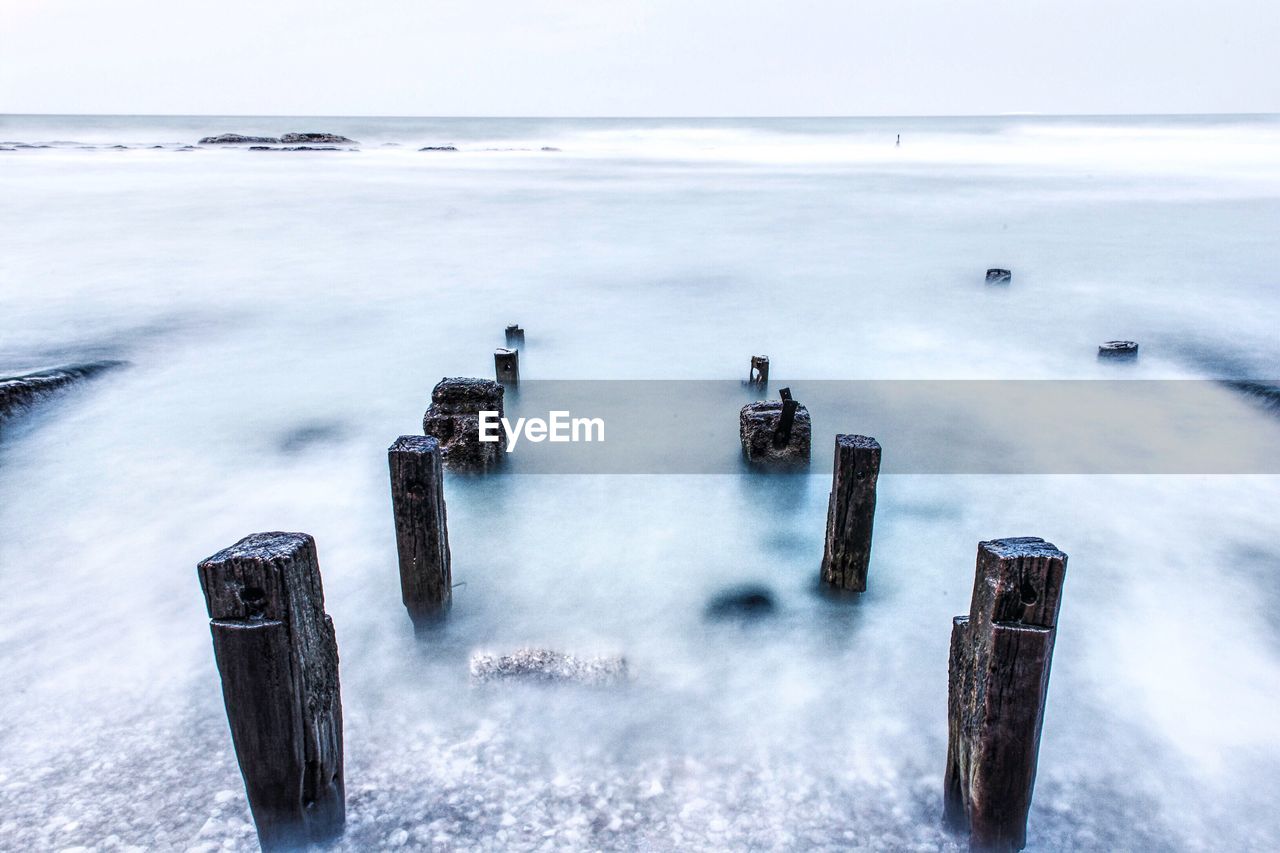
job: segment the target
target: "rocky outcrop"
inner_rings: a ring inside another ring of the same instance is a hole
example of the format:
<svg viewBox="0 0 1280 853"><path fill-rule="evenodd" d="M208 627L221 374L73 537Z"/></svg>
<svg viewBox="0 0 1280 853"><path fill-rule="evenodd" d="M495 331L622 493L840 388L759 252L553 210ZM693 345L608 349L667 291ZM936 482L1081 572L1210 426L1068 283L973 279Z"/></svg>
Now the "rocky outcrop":
<svg viewBox="0 0 1280 853"><path fill-rule="evenodd" d="M255 144L278 144L282 141L276 137L256 136L249 136L233 133L228 133L215 136L205 137L199 140L200 145L232 145Z"/></svg>
<svg viewBox="0 0 1280 853"><path fill-rule="evenodd" d="M340 135L329 133L308 132L304 133L287 133L280 137L279 142L286 145L295 144L355 144L355 141Z"/></svg>
<svg viewBox="0 0 1280 853"><path fill-rule="evenodd" d="M458 150L456 146L450 145L445 146L428 146L418 149L420 151L431 151L454 152Z"/></svg>
<svg viewBox="0 0 1280 853"><path fill-rule="evenodd" d="M499 440L495 442L479 442L479 411L496 411L502 417L504 388L495 381L475 378L444 378L433 388L431 404L424 416L423 426L424 434L435 438L440 442L446 467L452 470L468 472L482 472L498 466L503 461L506 445L505 435L498 429Z"/></svg>
<svg viewBox="0 0 1280 853"><path fill-rule="evenodd" d="M22 414L43 400L73 385L96 376L105 371L125 364L119 361L99 361L90 363L71 365L10 378L0 378L0 429L6 419Z"/></svg>
<svg viewBox="0 0 1280 853"><path fill-rule="evenodd" d="M482 684L512 680L539 683L573 683L597 686L615 685L626 681L628 673L626 659L619 655L584 658L548 649L525 648L508 655L497 655L481 652L473 654L470 663L470 672L473 683Z"/></svg>

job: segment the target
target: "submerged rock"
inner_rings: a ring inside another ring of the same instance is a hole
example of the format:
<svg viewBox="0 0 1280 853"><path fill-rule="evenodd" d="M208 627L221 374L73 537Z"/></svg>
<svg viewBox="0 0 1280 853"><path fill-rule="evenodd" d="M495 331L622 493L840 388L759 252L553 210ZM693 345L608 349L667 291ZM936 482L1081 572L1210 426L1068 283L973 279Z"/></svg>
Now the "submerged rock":
<svg viewBox="0 0 1280 853"><path fill-rule="evenodd" d="M456 146L450 145L446 146L429 146L418 149L420 151L457 151Z"/></svg>
<svg viewBox="0 0 1280 853"><path fill-rule="evenodd" d="M277 144L282 141L276 137L256 136L249 136L233 133L227 133L216 136L205 137L199 140L199 144L206 145L229 145L252 144Z"/></svg>
<svg viewBox="0 0 1280 853"><path fill-rule="evenodd" d="M279 142L283 144L315 143L324 144L354 144L355 141L340 135L329 133L308 132L306 133L287 133L280 137Z"/></svg>
<svg viewBox="0 0 1280 853"><path fill-rule="evenodd" d="M1011 271L1006 269L996 268L987 269L986 276L986 283L1006 284L1011 282Z"/></svg>
<svg viewBox="0 0 1280 853"><path fill-rule="evenodd" d="M502 417L504 388L495 381L472 378L443 378L433 389L431 404L424 416L423 425L424 434L435 438L440 442L445 465L454 471L481 472L498 466L503 458L506 446L505 435L499 429L497 442L479 442L479 411L496 411Z"/></svg>
<svg viewBox="0 0 1280 853"><path fill-rule="evenodd" d="M23 413L45 398L70 386L93 377L101 373L125 363L120 361L99 361L90 363L71 365L10 378L0 378L0 422L9 417Z"/></svg>
<svg viewBox="0 0 1280 853"><path fill-rule="evenodd" d="M708 604L705 610L705 615L708 619L723 620L731 619L752 620L773 615L777 611L773 593L769 588L759 585L744 585L725 590L715 595Z"/></svg>
<svg viewBox="0 0 1280 853"><path fill-rule="evenodd" d="M343 149L333 146L307 146L250 146L248 150L255 151L329 151L350 150L352 149Z"/></svg>
<svg viewBox="0 0 1280 853"><path fill-rule="evenodd" d="M524 648L508 655L496 655L484 652L473 653L470 662L470 674L474 683L481 684L511 680L548 683L574 683L601 686L606 686L625 682L629 673L624 656L616 655L582 658L549 649Z"/></svg>

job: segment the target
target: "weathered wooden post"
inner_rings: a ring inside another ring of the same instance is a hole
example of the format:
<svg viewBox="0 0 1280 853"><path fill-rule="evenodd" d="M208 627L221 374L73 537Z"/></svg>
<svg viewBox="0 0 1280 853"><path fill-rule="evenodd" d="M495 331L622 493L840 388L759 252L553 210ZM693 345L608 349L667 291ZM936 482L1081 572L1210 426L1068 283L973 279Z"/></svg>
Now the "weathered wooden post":
<svg viewBox="0 0 1280 853"><path fill-rule="evenodd" d="M835 440L835 456L832 488L829 499L824 555L821 566L821 577L824 582L846 590L860 592L865 591L871 549L878 477L881 458L881 446L874 438L860 435L838 434Z"/></svg>
<svg viewBox="0 0 1280 853"><path fill-rule="evenodd" d="M987 270L986 275L986 283L991 284L1006 284L1011 282L1011 271L1007 269L993 268Z"/></svg>
<svg viewBox="0 0 1280 853"><path fill-rule="evenodd" d="M949 741L944 793L945 819L954 829L968 830L971 849L990 851L1018 851L1025 846L1027 817L1032 797L1042 723L1067 555L1040 538L1012 538L979 543L970 615L954 619L951 639L949 677Z"/></svg>
<svg viewBox="0 0 1280 853"><path fill-rule="evenodd" d="M1099 359L1127 359L1136 358L1139 348L1139 344L1133 341L1121 340L1106 341L1098 347L1098 355Z"/></svg>
<svg viewBox="0 0 1280 853"><path fill-rule="evenodd" d="M304 533L254 533L199 564L198 571L209 614L213 645L232 737L262 849L290 849L339 836L345 823L342 722L337 649L332 621L324 611L323 593L314 540Z"/></svg>
<svg viewBox="0 0 1280 853"><path fill-rule="evenodd" d="M494 353L496 380L503 385L517 385L519 381L519 353L518 349L496 348Z"/></svg>
<svg viewBox="0 0 1280 853"><path fill-rule="evenodd" d="M750 364L749 377L746 384L762 388L766 387L768 383L769 369L769 356L752 356L750 360Z"/></svg>
<svg viewBox="0 0 1280 853"><path fill-rule="evenodd" d="M438 440L427 436L400 436L388 451L393 508L403 602L417 631L422 631L442 618L451 605L451 572L443 482L442 452Z"/></svg>
<svg viewBox="0 0 1280 853"><path fill-rule="evenodd" d="M500 429L495 430L497 441L480 441L480 412L496 412L492 425L504 414L504 387L495 381L470 378L453 377L443 379L433 388L431 404L424 415L423 433L440 441L446 467L459 472L483 472L498 467L503 461L507 444L505 433Z"/></svg>
<svg viewBox="0 0 1280 853"><path fill-rule="evenodd" d="M524 342L524 330L517 324L507 325L505 332L505 339L508 347L517 348L523 346Z"/></svg>
<svg viewBox="0 0 1280 853"><path fill-rule="evenodd" d="M748 403L740 411L740 440L745 460L751 465L768 468L799 468L809 465L812 426L810 415L806 408L793 399L788 388L780 390L780 400Z"/></svg>

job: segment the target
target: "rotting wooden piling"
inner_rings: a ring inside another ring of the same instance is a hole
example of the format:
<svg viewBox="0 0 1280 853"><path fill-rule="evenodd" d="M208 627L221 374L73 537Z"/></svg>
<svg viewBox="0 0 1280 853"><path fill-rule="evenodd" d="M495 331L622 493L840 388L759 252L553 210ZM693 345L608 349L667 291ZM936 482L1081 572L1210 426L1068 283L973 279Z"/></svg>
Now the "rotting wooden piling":
<svg viewBox="0 0 1280 853"><path fill-rule="evenodd" d="M971 849L986 851L1018 851L1025 846L1027 817L1033 792L1041 730L1067 555L1039 538L1011 538L980 543L970 614L953 620L950 654L948 703L949 738L944 787L944 818L953 829L968 830Z"/></svg>
<svg viewBox="0 0 1280 853"><path fill-rule="evenodd" d="M508 347L517 348L524 345L524 330L517 324L511 324L506 327L505 332L505 340Z"/></svg>
<svg viewBox="0 0 1280 853"><path fill-rule="evenodd" d="M388 450L388 456L402 596L402 600L417 631L421 631L438 622L450 608L452 587L445 501L443 491L443 456L439 442L431 436L400 436Z"/></svg>
<svg viewBox="0 0 1280 853"><path fill-rule="evenodd" d="M214 648L232 738L262 849L287 850L333 838L342 832L345 820L342 720L337 649L332 621L324 611L323 593L314 540L307 534L274 532L251 535L200 563L197 569L207 605Z"/></svg>
<svg viewBox="0 0 1280 853"><path fill-rule="evenodd" d="M770 361L768 356L762 355L760 356L752 356L750 360L749 377L746 384L761 388L765 388L768 383Z"/></svg>
<svg viewBox="0 0 1280 853"><path fill-rule="evenodd" d="M519 381L519 349L497 348L494 353L496 381L504 385L517 385Z"/></svg>
<svg viewBox="0 0 1280 853"><path fill-rule="evenodd" d="M835 454L832 489L829 498L824 554L821 566L821 578L825 583L850 591L865 592L871 548L878 478L881 458L881 446L874 438L858 435L840 434L835 437Z"/></svg>

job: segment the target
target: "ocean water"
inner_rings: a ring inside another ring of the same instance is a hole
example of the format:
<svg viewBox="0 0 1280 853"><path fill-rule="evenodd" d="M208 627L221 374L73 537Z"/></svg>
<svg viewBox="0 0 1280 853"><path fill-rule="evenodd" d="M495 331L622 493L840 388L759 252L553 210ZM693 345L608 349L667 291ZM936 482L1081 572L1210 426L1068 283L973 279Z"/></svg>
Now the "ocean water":
<svg viewBox="0 0 1280 853"><path fill-rule="evenodd" d="M1280 479L1272 475L887 474L881 478L869 591L856 602L827 599L816 589L829 478L697 473L449 476L446 487L456 596L447 631L416 643L400 602L384 450L397 435L418 432L432 386L444 375L488 376L506 323L526 328L521 371L527 379L731 380L745 377L749 355L769 353L775 380L1008 380L1280 378L1280 117L759 120L550 120L7 116L0 120L0 375L102 357L130 363L6 429L0 460L0 849L255 849L255 840L225 720L195 563L252 531L296 530L314 534L340 650L347 753L348 829L337 849L963 850L940 825L950 617L967 611L977 541L1006 536L1044 536L1070 555L1028 837L1031 850L1260 850L1280 847L1280 731L1273 722L1280 689ZM634 679L621 689L470 687L468 656L525 645L626 654ZM277 152L191 147L203 135L317 130L358 139L351 150ZM705 620L707 600L739 582L768 585L779 603L776 617L745 625ZM1204 430L1184 435L1188 455L1223 436L1212 421L1269 430L1276 416L1222 385ZM1140 340L1139 361L1121 368L1094 358L1100 341ZM982 283L992 265L1014 270L1010 287Z"/></svg>

